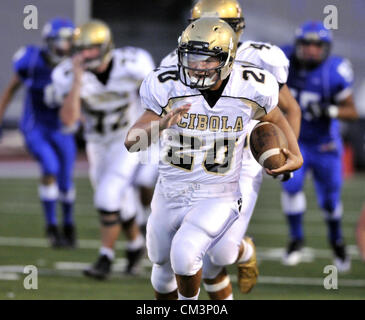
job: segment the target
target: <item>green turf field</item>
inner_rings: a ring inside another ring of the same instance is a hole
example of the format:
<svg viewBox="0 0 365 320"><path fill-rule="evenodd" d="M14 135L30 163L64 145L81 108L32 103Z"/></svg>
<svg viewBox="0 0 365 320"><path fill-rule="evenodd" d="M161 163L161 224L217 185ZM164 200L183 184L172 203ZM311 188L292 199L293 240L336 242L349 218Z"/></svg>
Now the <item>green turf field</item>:
<svg viewBox="0 0 365 320"><path fill-rule="evenodd" d="M0 300L7 299L153 299L153 292L149 281L150 265L147 258L144 262L144 274L137 278L122 276L121 271L125 263L123 256L123 237L118 244L117 259L112 277L104 282L95 281L83 277L81 270L96 259L99 244L98 237L98 218L92 204L92 191L87 178L77 178L77 196L76 217L79 239L79 248L74 250L58 250L50 249L44 237L44 229L40 204L37 197L37 179L0 179ZM305 218L305 230L307 238L305 253L306 262L296 267L286 267L281 265L280 258L287 239L287 226L280 209L280 185L272 179L265 179L254 215L248 233L254 237L258 252L260 275L258 284L250 294L242 295L238 292L234 265L229 268L234 286L235 299L365 299L365 264L360 261L355 244L355 227L364 196L365 176L359 176L345 182L343 197L345 211L344 222L344 232L352 258L352 270L349 274L339 275L338 290L326 290L323 285L325 266L332 263L332 257L326 239L326 229L320 212L316 207L314 191L308 180L307 184L308 204L309 209ZM25 275L22 268L27 265L35 265L38 269L38 290L24 290L23 282ZM208 299L203 288L200 299Z"/></svg>

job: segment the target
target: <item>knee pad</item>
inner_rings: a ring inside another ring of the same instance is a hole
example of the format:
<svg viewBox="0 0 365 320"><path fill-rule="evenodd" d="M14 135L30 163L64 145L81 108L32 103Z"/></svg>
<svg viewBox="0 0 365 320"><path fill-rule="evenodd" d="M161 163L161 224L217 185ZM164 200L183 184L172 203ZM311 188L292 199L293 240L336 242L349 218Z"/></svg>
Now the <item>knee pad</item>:
<svg viewBox="0 0 365 320"><path fill-rule="evenodd" d="M239 246L237 246L235 241L219 241L216 246L209 250L208 254L213 264L222 267L230 265L235 263L237 260L239 252Z"/></svg>
<svg viewBox="0 0 365 320"><path fill-rule="evenodd" d="M137 214L137 204L136 206L137 200L137 191L132 187L128 187L124 192L124 193L120 201L120 211L121 219L122 221L126 221L131 220L135 218Z"/></svg>
<svg viewBox="0 0 365 320"><path fill-rule="evenodd" d="M75 201L76 197L76 190L73 188L72 188L65 192L61 191L59 195L59 199L61 202L68 203L73 203Z"/></svg>
<svg viewBox="0 0 365 320"><path fill-rule="evenodd" d="M38 189L38 193L41 200L46 201L52 201L57 200L59 196L59 192L58 187L56 183L53 183L49 185L42 185L44 184L39 185Z"/></svg>
<svg viewBox="0 0 365 320"><path fill-rule="evenodd" d="M171 265L174 272L179 275L184 276L190 276L194 275L199 271L203 264L202 260L210 244L212 239L207 235L200 229L194 226L189 224L184 226L186 232L181 232L182 228L177 232L172 242L170 254Z"/></svg>
<svg viewBox="0 0 365 320"><path fill-rule="evenodd" d="M115 211L120 211L120 196L121 195L117 194L116 190L111 190L111 188L97 188L97 189L94 196L94 204L96 208L106 211L114 212Z"/></svg>
<svg viewBox="0 0 365 320"><path fill-rule="evenodd" d="M328 220L338 220L342 218L343 211L343 207L342 203L339 203L335 208L331 210L327 210L327 208L322 208L322 212L325 219Z"/></svg>
<svg viewBox="0 0 365 320"><path fill-rule="evenodd" d="M294 194L293 194L283 191L281 194L281 204L283 209L286 214L295 214L302 213L306 211L306 200L304 192L298 192Z"/></svg>
<svg viewBox="0 0 365 320"><path fill-rule="evenodd" d="M162 265L154 264L152 268L151 279L152 286L156 292L164 294L169 293L170 293L176 290L177 288L177 284L176 280L175 275L171 267L170 262L168 262Z"/></svg>
<svg viewBox="0 0 365 320"><path fill-rule="evenodd" d="M100 222L102 226L107 227L113 226L120 223L120 218L119 211L109 211L99 210L100 218Z"/></svg>

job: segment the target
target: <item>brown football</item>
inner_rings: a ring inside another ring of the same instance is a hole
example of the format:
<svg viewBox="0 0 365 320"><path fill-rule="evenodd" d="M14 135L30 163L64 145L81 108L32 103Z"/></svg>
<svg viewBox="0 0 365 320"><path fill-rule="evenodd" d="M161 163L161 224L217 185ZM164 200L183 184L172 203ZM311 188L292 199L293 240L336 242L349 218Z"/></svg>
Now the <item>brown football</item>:
<svg viewBox="0 0 365 320"><path fill-rule="evenodd" d="M286 157L281 150L283 148L288 148L288 142L286 137L283 132L279 127L272 123L268 122L259 122L253 129L250 135L250 148L253 155L256 161L263 167L271 170L276 169L284 165L286 161Z"/></svg>

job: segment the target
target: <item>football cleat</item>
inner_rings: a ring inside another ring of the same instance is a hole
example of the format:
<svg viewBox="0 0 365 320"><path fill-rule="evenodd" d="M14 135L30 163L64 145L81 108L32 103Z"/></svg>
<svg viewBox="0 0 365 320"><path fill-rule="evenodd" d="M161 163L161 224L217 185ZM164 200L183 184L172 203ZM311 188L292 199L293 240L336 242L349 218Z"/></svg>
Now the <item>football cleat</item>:
<svg viewBox="0 0 365 320"><path fill-rule="evenodd" d="M140 265L145 251L143 246L142 248L135 250L127 250L126 253L127 258L128 262L125 272L125 274L130 275L138 275L140 272Z"/></svg>
<svg viewBox="0 0 365 320"><path fill-rule="evenodd" d="M64 246L70 248L75 248L76 246L76 231L74 226L72 225L65 225L63 228L63 236Z"/></svg>
<svg viewBox="0 0 365 320"><path fill-rule="evenodd" d="M50 244L53 248L59 248L64 246L64 244L63 240L58 231L57 226L53 225L48 225L46 231L46 236L48 237Z"/></svg>
<svg viewBox="0 0 365 320"><path fill-rule="evenodd" d="M244 262L238 263L237 268L238 266L238 283L241 293L245 294L249 293L256 284L259 273L257 265L256 250L255 246L251 238L245 236L244 241L248 243L252 246L253 250L252 256L248 261Z"/></svg>
<svg viewBox="0 0 365 320"><path fill-rule="evenodd" d="M289 244L286 252L282 260L282 264L289 266L294 266L298 264L302 261L303 254L302 252L303 244L303 240L291 240Z"/></svg>
<svg viewBox="0 0 365 320"><path fill-rule="evenodd" d="M349 256L347 255L346 250L344 243L331 243L335 258L334 259L334 264L336 267L339 273L345 273L351 270L351 261Z"/></svg>
<svg viewBox="0 0 365 320"><path fill-rule="evenodd" d="M111 271L112 261L105 255L100 255L97 261L90 268L83 271L83 275L100 280L104 280L106 277L110 275Z"/></svg>

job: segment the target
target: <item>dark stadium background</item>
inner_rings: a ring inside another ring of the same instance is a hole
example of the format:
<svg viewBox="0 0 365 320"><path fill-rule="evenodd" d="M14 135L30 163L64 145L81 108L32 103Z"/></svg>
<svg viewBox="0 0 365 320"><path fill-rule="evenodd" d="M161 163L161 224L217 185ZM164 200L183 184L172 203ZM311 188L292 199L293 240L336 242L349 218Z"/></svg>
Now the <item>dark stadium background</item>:
<svg viewBox="0 0 365 320"><path fill-rule="evenodd" d="M176 47L178 37L186 24L193 1L189 0L153 0L149 1L141 0L126 1L108 0L65 0L61 1L51 0L36 0L31 2L38 8L39 25L37 30L27 30L23 29L24 6L31 3L22 0L6 0L1 2L0 19L3 28L0 28L0 38L3 44L0 53L0 66L2 71L0 75L0 88L4 88L10 76L12 55L20 46L30 43L40 44L41 28L46 21L55 16L66 16L74 18L76 23L81 23L90 17L94 17L102 19L109 23L113 31L116 47L129 45L142 47L150 51L157 63L168 53ZM309 18L322 20L325 16L323 10L326 5L336 5L339 13L339 29L334 32L334 44L333 53L347 57L352 61L355 72L355 95L358 111L365 119L365 68L363 51L365 47L365 38L363 34L365 23L363 16L365 5L364 0L309 0L305 1L297 0L277 0L273 1L263 0L241 0L247 26L242 39L266 41L279 45L292 42L295 29L298 25ZM354 163L357 168L365 169L365 120L361 120L351 126L343 125L344 138L351 144L354 150ZM22 92L20 92L5 115L4 127L15 127L21 111Z"/></svg>
<svg viewBox="0 0 365 320"><path fill-rule="evenodd" d="M339 13L339 29L334 32L334 44L333 53L347 57L352 61L355 73L355 92L356 106L363 119L355 123L343 125L344 138L352 151L347 153L347 169L343 195L345 211L344 220L344 230L354 260L352 273L340 279L340 290L331 292L322 289L323 267L331 263L331 253L326 242L326 229L316 203L315 192L310 182L305 186L308 197L308 211L305 218L305 229L308 236L308 261L295 268L285 268L280 264L278 248L286 246L287 228L280 206L280 188L277 181L268 178L263 185L255 212L249 230L257 241L261 273L257 287L252 294L245 296L239 295L236 283L233 292L238 299L364 299L365 269L356 250L354 231L364 198L365 171L365 38L363 34L365 27L365 0L239 0L243 8L247 27L241 40L266 41L279 45L292 42L296 26L309 19L324 19L323 9L327 4L336 5ZM117 272L109 282L92 282L82 276L79 268L82 263L87 265L94 259L99 243L97 214L92 204L92 190L88 179L87 164L82 153L76 166L77 205L76 216L81 241L79 250L64 252L49 249L43 235L43 220L37 195L38 173L37 165L26 153L17 126L22 108L23 91L20 91L7 110L4 121L4 138L0 138L0 276L10 270L20 277L15 281L0 280L0 299L153 299L149 278L150 268L147 262L145 278L124 278ZM4 89L12 74L11 58L17 49L26 44L41 44L41 29L46 21L56 16L72 17L77 25L93 17L103 19L111 26L116 46L136 46L144 48L151 52L157 64L168 53L176 47L178 36L186 25L193 1L189 0L31 0L0 0L0 71L0 92ZM22 273L13 266L34 264L40 267L40 289L35 292L26 291L22 286ZM38 30L25 30L23 26L24 15L23 10L28 3L38 7ZM76 269L65 269L66 264ZM352 173L352 164L358 170ZM118 250L124 245L120 241ZM231 268L229 273L233 274L235 270ZM208 298L203 291L202 298Z"/></svg>

